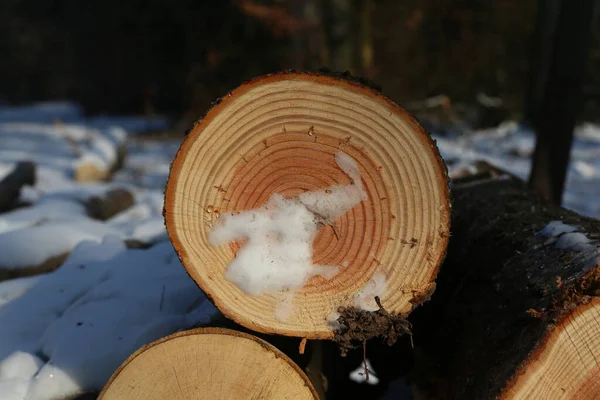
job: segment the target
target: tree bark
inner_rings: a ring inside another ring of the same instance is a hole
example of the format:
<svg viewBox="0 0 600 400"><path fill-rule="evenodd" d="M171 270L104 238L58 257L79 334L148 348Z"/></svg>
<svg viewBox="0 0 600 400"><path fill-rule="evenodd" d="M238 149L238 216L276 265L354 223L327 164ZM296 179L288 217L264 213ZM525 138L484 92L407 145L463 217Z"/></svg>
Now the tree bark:
<svg viewBox="0 0 600 400"><path fill-rule="evenodd" d="M492 171L464 181L455 181L452 188L453 200L452 234L447 258L438 277L436 291L431 301L411 315L417 359L410 378L418 399L451 399L542 398L575 398L596 399L600 394L600 386L594 377L600 375L600 341L598 337L600 309L600 252L598 248L600 221L588 218L547 203L526 188L524 183L508 175ZM548 224L552 221L559 221L570 226L553 223L555 236Z"/></svg>

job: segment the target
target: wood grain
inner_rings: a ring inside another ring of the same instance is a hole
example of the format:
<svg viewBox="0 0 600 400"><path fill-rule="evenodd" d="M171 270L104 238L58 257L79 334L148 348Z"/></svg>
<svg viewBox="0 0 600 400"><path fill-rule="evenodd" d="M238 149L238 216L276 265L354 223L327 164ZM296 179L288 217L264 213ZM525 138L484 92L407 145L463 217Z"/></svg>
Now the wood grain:
<svg viewBox="0 0 600 400"><path fill-rule="evenodd" d="M231 330L216 328L202 328L177 333L159 340L142 348L126 360L123 364L113 375L99 396L99 400L153 400L176 399L220 400L243 399L270 400L318 400L317 394L305 374L285 355L268 343L251 335Z"/></svg>
<svg viewBox="0 0 600 400"><path fill-rule="evenodd" d="M174 160L166 190L164 212L168 233L183 264L191 276L226 316L255 331L311 338L331 338L333 334L326 318L340 307L352 304L353 295L365 285L376 271L385 272L389 289L382 298L383 306L389 311L407 314L432 292L438 268L445 254L449 233L449 206L446 170L435 144L410 115L378 92L354 82L325 75L301 73L279 73L258 78L246 83L223 98L191 130ZM246 210L261 207L274 192L289 197L338 183L347 184L350 179L335 165L334 154L340 150L357 161L368 198L334 223L335 230L325 226L314 239L314 264L347 265L333 280L314 277L295 295L292 314L284 322L274 316L279 299L276 295L248 296L224 277L224 272L241 243L215 247L209 245L207 237L219 213Z"/></svg>

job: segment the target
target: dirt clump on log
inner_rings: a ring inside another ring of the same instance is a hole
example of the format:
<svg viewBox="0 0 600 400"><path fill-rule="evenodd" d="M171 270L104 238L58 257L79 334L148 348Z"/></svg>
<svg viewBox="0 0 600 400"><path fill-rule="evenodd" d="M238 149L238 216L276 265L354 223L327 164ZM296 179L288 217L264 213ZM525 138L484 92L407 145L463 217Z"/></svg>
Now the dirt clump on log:
<svg viewBox="0 0 600 400"><path fill-rule="evenodd" d="M411 333L411 326L407 319L397 314L391 314L384 309L378 297L375 297L380 310L374 311L367 311L351 307L342 307L337 311L341 314L337 321L341 326L335 332L333 340L338 344L342 356L346 356L347 352L354 348L364 345L365 341L375 338L382 338L388 346L394 345L400 336Z"/></svg>

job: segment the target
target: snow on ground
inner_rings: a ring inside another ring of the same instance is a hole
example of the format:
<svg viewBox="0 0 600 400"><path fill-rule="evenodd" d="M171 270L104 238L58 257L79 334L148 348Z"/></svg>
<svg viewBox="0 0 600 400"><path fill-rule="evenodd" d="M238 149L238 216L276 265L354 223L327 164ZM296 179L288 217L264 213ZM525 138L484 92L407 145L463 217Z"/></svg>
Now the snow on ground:
<svg viewBox="0 0 600 400"><path fill-rule="evenodd" d="M433 134L442 155L448 164L450 173L462 168L476 160L484 160L501 168L523 179L527 179L531 166L530 160L534 147L534 135L531 130L515 122L508 121L495 128L472 132L461 136L444 136ZM600 217L600 126L588 123L579 126L576 130L567 180L566 189L563 199L563 206L585 215L596 217Z"/></svg>
<svg viewBox="0 0 600 400"><path fill-rule="evenodd" d="M46 275L38 275L36 276L18 278L0 282L0 308L5 304L11 301L20 296L26 292L41 279Z"/></svg>
<svg viewBox="0 0 600 400"><path fill-rule="evenodd" d="M17 107L0 107L0 178L4 176L15 162L21 160L34 160L39 168L39 183L35 186L42 190L59 186L68 186L74 176L89 180L89 172L81 170L90 165L102 171L109 171L118 159L118 152L125 139L127 133L164 130L168 128L168 121L163 118L150 119L131 116L110 117L106 116L86 117L83 113L81 107L76 104L65 102L51 102Z"/></svg>
<svg viewBox="0 0 600 400"><path fill-rule="evenodd" d="M127 250L119 238L108 236L101 243L81 242L60 269L39 278L36 282L22 281L23 285L31 285L0 308L0 367L0 387L16 394L13 399L57 399L85 392L100 390L119 365L131 354L143 345L181 329L186 329L201 323L207 323L216 311L181 266L169 242L165 241L147 250ZM196 304L202 304L203 313L195 312Z"/></svg>
<svg viewBox="0 0 600 400"><path fill-rule="evenodd" d="M81 152L106 161L113 157L108 145L113 140L124 140L127 131L164 129L166 121L124 117L85 117L79 107L70 103L46 103L16 108L0 107L0 179L10 171L16 161L29 158L41 165L35 187L24 187L20 199L32 204L0 215L0 268L17 269L38 263L54 255L70 254L59 268L46 274L0 282L0 399L58 399L80 393L99 390L121 362L142 345L178 330L209 322L217 313L182 267L166 235L162 215L164 183L181 140L128 139L126 163L108 182L76 183L71 171ZM471 132L461 136L434 135L452 173L476 160L485 160L520 177L527 178L534 141L532 132L512 121L493 129ZM565 206L587 215L600 217L600 127L586 123L577 129L565 197ZM134 196L134 205L106 221L91 220L86 214L85 201L116 187L127 188ZM398 381L390 387L386 398L410 398L404 381ZM125 248L124 239L135 239L154 246L144 250ZM112 131L122 138L110 137ZM95 134L103 138L95 143Z"/></svg>
<svg viewBox="0 0 600 400"><path fill-rule="evenodd" d="M164 186L169 175L170 164L173 160L181 142L180 140L142 141L134 140L128 144L126 163L125 166L114 175L113 181L118 183L133 184L144 188L164 190Z"/></svg>
<svg viewBox="0 0 600 400"><path fill-rule="evenodd" d="M162 211L162 192L169 170L169 165L180 142L155 143L133 142L127 162L111 182L82 183L74 181L74 171L79 164L86 162L95 163L106 170L116 162L118 148L125 140L127 134L123 127L138 130L156 128L165 124L164 120L148 120L132 117L117 117L112 120L108 117L84 118L79 107L69 103L48 103L31 106L0 109L0 179L11 171L17 161L32 160L36 165L36 185L21 190L21 201L32 203L31 207L17 209L0 215L0 270L33 268L54 257L64 256L83 240L101 241L105 235L110 234L126 239L134 239L147 244L166 239ZM85 201L117 187L128 189L135 196L135 205L104 223L90 219L86 214Z"/></svg>
<svg viewBox="0 0 600 400"><path fill-rule="evenodd" d="M123 360L143 345L176 331L209 322L217 312L182 267L167 237L162 216L164 184L179 141L128 141L130 156L111 182L77 183L69 171L75 158L69 143L82 142L100 157L109 155L108 147L89 145L90 133L120 132L125 140L123 125L129 129L157 129L157 121L122 117L111 120L107 117L84 120L76 106L67 103L40 105L15 109L0 109L0 178L8 173L17 161L30 159L39 164L37 185L22 189L21 200L32 204L0 215L0 269L16 270L39 264L52 257L69 254L60 267L52 272L0 282L0 399L60 399L80 393L99 391ZM86 213L85 204L92 196L98 196L117 187L125 188L134 195L134 205L105 221L92 220ZM127 249L123 239L135 239L154 246L148 249ZM56 120L66 121L68 125L57 124ZM65 126L69 139L64 139Z"/></svg>
<svg viewBox="0 0 600 400"><path fill-rule="evenodd" d="M81 119L83 114L82 108L76 104L68 102L43 102L39 103L17 107L5 105L0 106L0 123L11 122L49 123L53 123L58 120L64 122L75 122Z"/></svg>
<svg viewBox="0 0 600 400"><path fill-rule="evenodd" d="M162 216L163 196L161 190L151 190L135 187L130 184L99 183L75 186L67 189L50 190L39 196L32 195L28 196L32 203L31 207L22 207L0 215L0 270L34 269L52 258L66 255L79 243L85 240L100 242L105 235L114 235L124 239L133 239L149 245L167 239ZM135 199L135 204L104 222L92 219L86 214L85 203L93 196L100 195L114 187L124 187L131 191Z"/></svg>
<svg viewBox="0 0 600 400"><path fill-rule="evenodd" d="M57 122L84 125L100 129L105 128L118 127L130 133L154 131L166 130L169 126L169 121L163 117L151 118L146 118L134 116L113 116L101 115L88 117L84 115L83 109L78 104L70 102L43 102L22 106L0 106L0 123L8 123L12 122L53 124Z"/></svg>
<svg viewBox="0 0 600 400"><path fill-rule="evenodd" d="M2 144L0 148L0 163L6 165L25 160L35 161L38 167L62 175L67 178L78 176L78 172L83 165L90 164L101 170L109 171L117 162L119 148L125 140L126 132L118 127L111 127L101 130L82 125L66 124L59 122L52 124L17 122L0 123L0 140Z"/></svg>

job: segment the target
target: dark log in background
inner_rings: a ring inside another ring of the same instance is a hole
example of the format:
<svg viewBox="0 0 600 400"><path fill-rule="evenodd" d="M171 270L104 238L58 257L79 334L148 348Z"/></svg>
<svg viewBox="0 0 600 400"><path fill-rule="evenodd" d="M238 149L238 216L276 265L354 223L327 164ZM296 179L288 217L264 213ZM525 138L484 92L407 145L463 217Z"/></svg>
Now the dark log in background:
<svg viewBox="0 0 600 400"><path fill-rule="evenodd" d="M8 211L18 205L19 197L23 186L34 186L36 179L36 167L34 163L27 161L23 161L17 163L13 170L0 181L0 212Z"/></svg>
<svg viewBox="0 0 600 400"><path fill-rule="evenodd" d="M454 182L452 232L448 255L437 280L437 289L431 301L411 314L416 350L416 364L410 376L410 383L415 387L420 398L443 399L492 399L500 395L520 366L526 368L532 354L555 324L576 308L600 296L600 268L588 265L591 260L574 250L556 248L553 243L543 243L547 239L535 234L555 219L575 226L597 246L600 233L600 222L548 204L526 188L524 183L507 175L496 177L488 174L485 178L462 183ZM597 258L597 248L586 255Z"/></svg>
<svg viewBox="0 0 600 400"><path fill-rule="evenodd" d="M121 188L114 188L99 196L92 196L85 205L88 215L92 218L105 221L134 205L135 200L133 194L128 190Z"/></svg>

